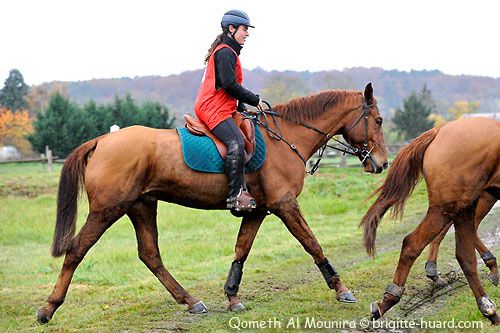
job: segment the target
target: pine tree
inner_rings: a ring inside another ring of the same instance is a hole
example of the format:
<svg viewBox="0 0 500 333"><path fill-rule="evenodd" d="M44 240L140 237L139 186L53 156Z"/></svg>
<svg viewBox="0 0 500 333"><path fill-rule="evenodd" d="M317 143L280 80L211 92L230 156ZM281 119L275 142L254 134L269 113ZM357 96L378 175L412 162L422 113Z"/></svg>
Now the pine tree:
<svg viewBox="0 0 500 333"><path fill-rule="evenodd" d="M141 105L137 120L137 123L146 126L156 128L172 128L174 125L175 117L171 117L168 108L164 106L157 102L147 102Z"/></svg>
<svg viewBox="0 0 500 333"><path fill-rule="evenodd" d="M0 91L0 105L14 112L21 109L28 109L28 104L25 98L28 94L29 88L25 83L22 75L18 69L12 69L9 74L9 77L5 80L4 87Z"/></svg>
<svg viewBox="0 0 500 333"><path fill-rule="evenodd" d="M138 106L129 94L123 99L117 96L113 103L97 105L93 100L89 101L82 109L61 94L57 93L51 96L48 107L42 112L37 112L35 121L33 122L34 132L28 139L36 151L44 152L46 144L53 150L54 154L60 157L65 157L73 150L84 142L109 132L110 125L116 124L123 128L132 125L142 125L157 128L173 128L175 118L171 117L168 108L157 102L148 102Z"/></svg>
<svg viewBox="0 0 500 333"><path fill-rule="evenodd" d="M404 105L403 110L399 109L396 110L393 120L392 120L400 137L405 140L409 140L413 139L434 126L434 121L428 118L433 112L433 105L435 105L431 97L431 93L425 85L423 89L419 94L414 92L402 102Z"/></svg>
<svg viewBox="0 0 500 333"><path fill-rule="evenodd" d="M33 149L39 152L45 152L45 144L51 148L54 154L61 158L67 156L71 151L90 138L90 125L85 113L80 110L77 105L72 103L61 95L57 93L51 96L47 109L43 112L37 112L37 117L33 123L34 133L27 138L32 143Z"/></svg>

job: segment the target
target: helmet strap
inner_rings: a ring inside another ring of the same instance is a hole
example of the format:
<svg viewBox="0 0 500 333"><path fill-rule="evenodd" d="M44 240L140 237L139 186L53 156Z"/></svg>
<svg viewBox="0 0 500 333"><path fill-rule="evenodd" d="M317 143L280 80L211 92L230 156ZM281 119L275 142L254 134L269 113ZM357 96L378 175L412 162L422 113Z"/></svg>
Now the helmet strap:
<svg viewBox="0 0 500 333"><path fill-rule="evenodd" d="M232 39L235 40L235 37L234 36L237 31L239 27L239 25L235 27L235 26L231 24L235 29L234 32L230 32L229 27L228 25L228 30L230 34Z"/></svg>

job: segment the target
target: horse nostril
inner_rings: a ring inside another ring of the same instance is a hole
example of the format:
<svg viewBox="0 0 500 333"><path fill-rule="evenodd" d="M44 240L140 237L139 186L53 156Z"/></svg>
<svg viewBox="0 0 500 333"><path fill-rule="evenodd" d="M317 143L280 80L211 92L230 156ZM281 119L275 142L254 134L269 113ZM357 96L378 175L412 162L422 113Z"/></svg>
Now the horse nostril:
<svg viewBox="0 0 500 333"><path fill-rule="evenodd" d="M386 161L383 165L383 169L387 169L388 168L388 164Z"/></svg>

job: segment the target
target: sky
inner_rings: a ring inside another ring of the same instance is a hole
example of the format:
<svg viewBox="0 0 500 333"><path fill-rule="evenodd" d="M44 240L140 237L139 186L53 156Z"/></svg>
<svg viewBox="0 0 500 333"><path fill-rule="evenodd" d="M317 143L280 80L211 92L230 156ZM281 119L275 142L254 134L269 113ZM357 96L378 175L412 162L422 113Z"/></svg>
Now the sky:
<svg viewBox="0 0 500 333"><path fill-rule="evenodd" d="M398 0L332 0L328 1L302 0L203 1L183 0L172 1L162 0L16 0L0 2L0 86L13 68L20 70L26 83L30 85L53 81L78 81L102 78L114 78L153 75L166 76L204 67L203 60L207 50L220 31L220 20L224 12L231 9L240 9L246 11L256 28L252 29L240 57L243 67L250 69L258 67L268 70L320 71L356 67L378 67L388 70L439 70L447 74L458 75L463 74L500 77L500 1L496 0Z"/></svg>

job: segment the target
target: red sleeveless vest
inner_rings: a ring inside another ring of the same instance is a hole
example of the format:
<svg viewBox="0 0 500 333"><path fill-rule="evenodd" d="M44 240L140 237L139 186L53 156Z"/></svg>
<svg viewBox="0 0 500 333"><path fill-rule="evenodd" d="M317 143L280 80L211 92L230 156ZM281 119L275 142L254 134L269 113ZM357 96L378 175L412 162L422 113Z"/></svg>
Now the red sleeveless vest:
<svg viewBox="0 0 500 333"><path fill-rule="evenodd" d="M220 44L215 49L209 59L200 88L198 92L195 104L195 113L199 120L206 124L209 128L211 130L221 122L231 117L237 108L237 100L231 96L221 88L216 90L215 63L215 53L222 48L228 48L236 54L236 65L235 69L236 83L243 84L242 70L239 58L235 51L231 47L226 44Z"/></svg>

